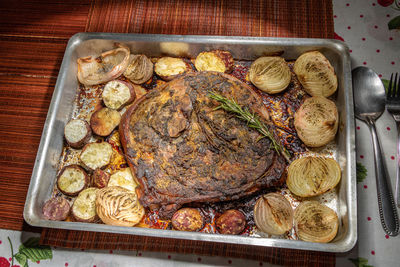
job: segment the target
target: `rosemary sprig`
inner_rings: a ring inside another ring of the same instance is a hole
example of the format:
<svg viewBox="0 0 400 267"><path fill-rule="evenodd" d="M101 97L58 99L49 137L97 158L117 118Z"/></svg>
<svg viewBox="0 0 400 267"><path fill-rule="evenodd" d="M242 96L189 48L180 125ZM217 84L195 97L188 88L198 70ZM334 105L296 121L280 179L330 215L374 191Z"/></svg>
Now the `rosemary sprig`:
<svg viewBox="0 0 400 267"><path fill-rule="evenodd" d="M215 109L223 109L229 112L235 113L237 118L241 119L247 122L249 127L255 129L265 137L269 138L271 140L273 148L279 153L284 156L287 161L290 162L290 155L288 151L277 141L264 123L260 121L257 115L250 112L247 108L243 108L233 99L229 99L215 92L211 91L208 93L208 97L215 100L221 104Z"/></svg>

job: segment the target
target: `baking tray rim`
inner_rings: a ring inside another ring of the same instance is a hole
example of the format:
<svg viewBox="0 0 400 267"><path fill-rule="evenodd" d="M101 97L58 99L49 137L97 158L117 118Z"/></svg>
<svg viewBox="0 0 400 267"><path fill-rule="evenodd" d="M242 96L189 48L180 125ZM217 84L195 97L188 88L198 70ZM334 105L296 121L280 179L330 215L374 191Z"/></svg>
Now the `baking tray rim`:
<svg viewBox="0 0 400 267"><path fill-rule="evenodd" d="M353 95L351 77L351 66L348 46L340 41L332 39L298 38L261 37L231 36L191 35L141 34L107 33L77 33L69 39L64 55L43 130L25 203L23 215L26 222L33 226L83 231L106 232L156 237L227 243L308 250L331 252L346 252L353 248L357 240L357 213L355 153L355 123L353 105ZM193 43L224 44L254 44L284 46L321 46L336 51L340 56L343 72L343 87L348 89L344 92L345 105L346 135L346 163L345 168L346 176L349 180L346 184L346 203L348 223L346 235L339 241L332 243L316 243L293 240L270 238L235 236L215 234L185 232L134 227L123 227L89 223L54 221L44 220L35 215L33 209L34 199L38 189L38 181L44 166L45 157L49 147L50 137L47 133L54 127L58 107L62 94L62 89L66 74L71 62L71 55L75 47L81 43L91 39L100 39L120 41L176 42Z"/></svg>

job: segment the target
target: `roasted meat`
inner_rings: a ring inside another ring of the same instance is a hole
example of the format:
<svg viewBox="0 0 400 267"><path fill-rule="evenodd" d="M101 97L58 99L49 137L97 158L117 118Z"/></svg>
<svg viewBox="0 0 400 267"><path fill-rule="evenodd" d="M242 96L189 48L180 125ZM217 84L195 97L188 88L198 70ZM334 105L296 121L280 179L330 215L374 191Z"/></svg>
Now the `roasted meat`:
<svg viewBox="0 0 400 267"><path fill-rule="evenodd" d="M257 114L265 123L269 124L268 113L261 99L251 88L235 78L216 72L198 72L184 75L146 94L127 110L120 123L120 134L123 147L129 164L138 183L137 192L141 203L152 210L159 209L161 217L170 218L175 211L184 204L195 202L214 202L238 199L269 187L281 185L284 181L285 159L271 148L270 140L261 136L256 130L249 128L247 124L232 114L221 109L216 109L219 103L206 96L211 90L229 98L234 99L242 106Z"/></svg>

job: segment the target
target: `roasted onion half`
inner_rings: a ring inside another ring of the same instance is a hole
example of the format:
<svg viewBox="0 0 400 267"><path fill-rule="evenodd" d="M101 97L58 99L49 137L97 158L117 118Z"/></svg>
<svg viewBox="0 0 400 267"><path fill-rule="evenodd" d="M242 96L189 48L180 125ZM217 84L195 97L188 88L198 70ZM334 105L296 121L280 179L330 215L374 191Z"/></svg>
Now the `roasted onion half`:
<svg viewBox="0 0 400 267"><path fill-rule="evenodd" d="M300 82L303 86L306 92L313 96L322 96L327 97L333 94L337 89L337 77L335 73L334 69L327 58L321 53L317 51L312 51L303 54L297 59L294 65L293 69L298 78Z"/></svg>
<svg viewBox="0 0 400 267"><path fill-rule="evenodd" d="M110 225L123 226L133 226L140 222L145 213L143 206L139 202L136 193L128 190L124 188L117 186L113 186L109 187L106 187L97 191L96 202L96 211L101 220L106 224Z"/></svg>
<svg viewBox="0 0 400 267"><path fill-rule="evenodd" d="M125 71L129 63L129 58L130 52L129 48L119 44L118 48L103 53L98 57L94 57L90 56L86 57L78 58L77 62L78 68L78 72L77 76L80 83L89 86L104 83L117 78Z"/></svg>
<svg viewBox="0 0 400 267"><path fill-rule="evenodd" d="M286 62L282 57L274 56L268 57L261 57L254 61L251 65L249 72L249 77L251 82L259 89L270 94L278 93L286 89L289 84L291 80L291 75L290 70Z"/></svg>
<svg viewBox="0 0 400 267"><path fill-rule="evenodd" d="M338 128L338 120L339 120L337 108L334 102L322 96L316 96L307 99L296 112L294 116L294 125L298 135L305 145L311 147L320 147L327 144L334 139Z"/></svg>
<svg viewBox="0 0 400 267"><path fill-rule="evenodd" d="M325 243L329 242L336 236L338 229L339 222L337 214L333 210L326 206L321 204L316 201L304 201L297 207L294 213L295 227L298 236L302 241Z"/></svg>
<svg viewBox="0 0 400 267"><path fill-rule="evenodd" d="M277 193L269 193L264 195L258 199L254 208L254 218L257 228L266 233L273 235L281 235L288 231L292 228L293 224L293 211L291 206L288 200L283 196Z"/></svg>
<svg viewBox="0 0 400 267"><path fill-rule="evenodd" d="M150 59L146 56L141 54L135 55L131 54L129 60L129 66L128 64L126 71L125 69L124 76L126 77L131 81L136 84L141 84L146 82L152 77L153 73L153 64Z"/></svg>
<svg viewBox="0 0 400 267"><path fill-rule="evenodd" d="M335 187L339 183L341 176L341 170L339 165L333 158L319 157L313 157L306 157L295 160L289 165L287 180L286 182L288 187L291 192L298 196L305 197L310 197L319 195Z"/></svg>

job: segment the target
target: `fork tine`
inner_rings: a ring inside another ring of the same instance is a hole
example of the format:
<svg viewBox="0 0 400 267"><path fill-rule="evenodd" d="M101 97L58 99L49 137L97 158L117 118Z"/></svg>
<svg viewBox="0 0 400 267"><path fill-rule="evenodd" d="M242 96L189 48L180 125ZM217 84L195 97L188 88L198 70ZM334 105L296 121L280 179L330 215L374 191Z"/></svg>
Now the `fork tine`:
<svg viewBox="0 0 400 267"><path fill-rule="evenodd" d="M397 91L396 98L399 99L400 97L400 76L398 80L398 73L396 73L394 81L393 87L395 91L396 93ZM397 80L397 85L396 83Z"/></svg>
<svg viewBox="0 0 400 267"><path fill-rule="evenodd" d="M392 72L390 79L388 87L387 98L391 98L395 95L393 93L392 86L393 74Z"/></svg>

